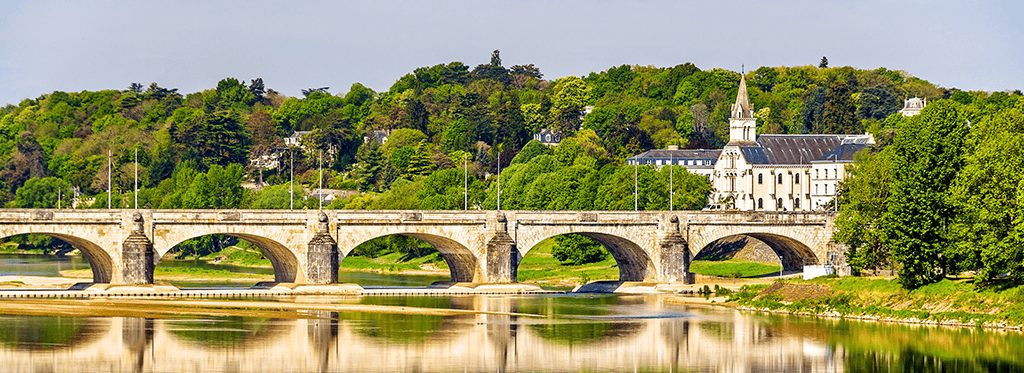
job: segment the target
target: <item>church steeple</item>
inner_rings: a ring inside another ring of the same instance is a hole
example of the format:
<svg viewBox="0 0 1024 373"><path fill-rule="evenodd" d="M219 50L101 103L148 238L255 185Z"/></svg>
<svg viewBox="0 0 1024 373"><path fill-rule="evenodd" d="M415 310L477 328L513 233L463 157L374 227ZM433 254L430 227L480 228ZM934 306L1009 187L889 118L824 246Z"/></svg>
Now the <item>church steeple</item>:
<svg viewBox="0 0 1024 373"><path fill-rule="evenodd" d="M745 81L745 77L741 75L741 79L735 103L732 108L732 118L753 118L753 112L749 100Z"/></svg>
<svg viewBox="0 0 1024 373"><path fill-rule="evenodd" d="M745 77L741 74L741 79L735 103L732 108L732 115L730 119L730 138L729 145L739 145L746 146L755 145L756 135L756 118L753 116L754 112L749 100L745 81Z"/></svg>

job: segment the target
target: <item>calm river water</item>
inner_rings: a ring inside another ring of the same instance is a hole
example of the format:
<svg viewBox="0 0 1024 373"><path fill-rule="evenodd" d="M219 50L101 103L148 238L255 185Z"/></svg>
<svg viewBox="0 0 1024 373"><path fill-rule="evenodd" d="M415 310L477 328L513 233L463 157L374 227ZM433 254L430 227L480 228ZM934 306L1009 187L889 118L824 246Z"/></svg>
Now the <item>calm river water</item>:
<svg viewBox="0 0 1024 373"><path fill-rule="evenodd" d="M296 311L293 318L221 317L208 316L155 319L112 317L61 317L4 315L0 311L0 371L23 372L97 371L112 372L618 372L1024 372L1024 337L1021 333L884 324L738 312L729 308L683 305L676 296L558 295L528 296L378 297L291 297L276 299L289 302L336 303L467 310L493 312L450 316L346 312Z"/></svg>

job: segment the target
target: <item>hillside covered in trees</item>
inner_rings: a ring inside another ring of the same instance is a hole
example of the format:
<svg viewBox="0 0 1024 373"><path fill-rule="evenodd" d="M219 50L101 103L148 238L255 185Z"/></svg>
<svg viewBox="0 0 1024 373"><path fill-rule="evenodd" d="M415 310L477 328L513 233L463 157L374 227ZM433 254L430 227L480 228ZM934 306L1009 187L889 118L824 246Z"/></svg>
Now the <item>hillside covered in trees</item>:
<svg viewBox="0 0 1024 373"><path fill-rule="evenodd" d="M628 209L616 188L625 176L616 174L625 158L648 149L675 145L692 148L718 148L727 138L729 112L741 74L721 69L702 70L689 63L667 68L624 65L588 75L545 80L539 68L532 65L503 66L497 50L488 63L472 67L456 62L420 68L398 79L388 91L376 92L356 83L344 94L331 94L328 87L304 89L304 97L286 97L265 86L262 79L225 78L210 89L185 95L157 84L130 84L125 90L54 92L0 109L0 157L6 166L0 173L0 199L8 207L55 207L72 186L94 203L87 207L107 207L106 190L113 189L112 207L132 207L136 150L140 186L139 205L148 208L286 208L287 191L273 186L287 184L289 167L257 167L258 160L277 155L281 165L293 165L297 182L311 189L318 185L317 165L323 163L325 187L372 192L334 206L354 208L463 208L462 183L454 183L465 160L472 175L470 208L496 208L489 176L501 168L507 171L506 208ZM988 96L983 93L943 89L899 71L804 66L800 67L762 67L747 73L761 133L861 133L900 109L903 97ZM553 151L528 141L542 128L551 128L569 139ZM653 182L643 183L641 209L664 208L656 195L668 186ZM565 182L589 184L580 189L597 198L560 200L555 194ZM287 149L281 139L296 131L312 131L302 139L305 150ZM254 194L241 190L240 183L261 181L272 186ZM376 130L391 133L385 144L367 140ZM645 178L664 179L645 169Z"/></svg>
<svg viewBox="0 0 1024 373"><path fill-rule="evenodd" d="M702 69L690 63L667 67L621 65L580 77L547 78L533 64L505 67L497 50L488 62L471 67L459 61L423 67L399 78L386 92L376 92L356 82L343 93L332 94L329 87L310 87L299 97L285 97L259 79L225 78L208 90L184 94L156 83L92 92L52 92L0 109L0 203L7 207L67 208L78 193L80 209L109 207L118 208L133 208L136 166L138 171L139 208L289 208L289 177L294 167L295 208L317 208L317 200L302 197L321 183L318 168L322 163L324 188L357 190L361 193L334 201L328 208L361 209L497 209L498 173L501 169L501 209L634 209L634 176L638 182L637 209L669 209L669 184L675 188L674 208L695 210L707 204L709 181L676 168L624 167L626 158L654 147L721 148L728 138L728 118L742 74L718 68ZM944 88L899 70L831 67L824 57L818 66L762 67L744 73L760 133L874 133L880 144L859 158L853 180L845 184L840 205L846 215L841 237L856 250L852 263L865 270L904 260L892 245L897 243L892 227L916 222L905 211L922 200L894 198L898 193L925 188L899 178L911 176L928 181L937 201L921 231L940 239L921 251L941 256L941 263L923 261L918 272L938 266L953 271L953 263L991 263L991 254L965 243L975 239L995 247L1021 247L1024 198L1021 194L1020 113L1024 105L1020 91L994 93ZM937 119L904 119L895 114L908 97L925 97L944 117ZM942 152L956 150L927 168L906 160L925 152ZM552 149L531 138L544 127L566 138ZM962 118L975 126L937 135L927 131ZM1014 262L1017 279L1024 259L1019 249L998 263ZM298 146L286 146L283 139L298 131L309 131ZM960 141L921 149L927 139L952 137ZM990 279L1005 273L1007 265L982 274ZM932 176L950 162L956 168Z"/></svg>

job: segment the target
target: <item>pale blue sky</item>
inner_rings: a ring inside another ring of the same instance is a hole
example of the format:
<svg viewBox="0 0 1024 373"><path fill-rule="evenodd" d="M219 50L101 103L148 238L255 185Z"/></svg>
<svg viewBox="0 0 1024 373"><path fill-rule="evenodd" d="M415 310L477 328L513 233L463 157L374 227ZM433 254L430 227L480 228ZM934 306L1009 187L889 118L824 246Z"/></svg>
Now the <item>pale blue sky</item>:
<svg viewBox="0 0 1024 373"><path fill-rule="evenodd" d="M299 96L302 88L329 86L332 93L345 92L354 81L378 91L387 90L396 79L418 67L459 60L470 66L488 62L491 50L499 49L505 66L533 63L550 79L570 75L583 75L623 64L670 66L691 61L701 69L770 66L816 65L824 54L832 65L904 70L941 86L973 90L1024 89L1024 35L1019 25L1024 9L1019 1L910 0L654 1L140 1L4 1L0 3L0 106L58 90L67 91L124 89L132 82L155 83L187 93L214 87L222 77L263 78L267 86L290 96Z"/></svg>

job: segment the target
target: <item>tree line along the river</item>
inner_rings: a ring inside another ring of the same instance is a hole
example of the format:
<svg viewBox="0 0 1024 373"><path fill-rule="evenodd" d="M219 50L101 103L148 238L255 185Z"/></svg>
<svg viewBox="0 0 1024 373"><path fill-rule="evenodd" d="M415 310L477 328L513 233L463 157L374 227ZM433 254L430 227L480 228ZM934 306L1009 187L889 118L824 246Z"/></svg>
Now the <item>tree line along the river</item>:
<svg viewBox="0 0 1024 373"><path fill-rule="evenodd" d="M728 117L741 73L720 69L702 70L690 63L665 68L623 65L584 76L546 80L538 67L530 64L505 67L497 50L488 62L473 67L457 62L419 68L397 80L386 92L376 92L356 82L345 93L331 94L329 87L308 88L298 97L288 97L266 86L262 79L224 78L212 89L186 94L158 85L132 83L122 90L54 92L0 108L0 157L6 166L0 172L0 200L8 207L53 207L70 204L70 188L77 188L90 208L106 208L109 188L113 208L133 207L136 166L139 180L138 205L145 208L288 208L291 167L298 194L316 188L321 181L317 167L322 163L324 188L357 190L363 193L335 201L327 208L374 209L496 209L498 173L501 169L502 209L632 209L636 174L639 209L668 209L668 185L675 187L674 208L692 209L704 206L710 186L705 179L682 170L624 167L626 158L648 149L677 145L683 148L720 148L728 140ZM986 117L1004 116L1020 102L1020 92L992 93L943 88L899 70L830 67L824 59L818 66L762 67L745 73L760 133L875 133L883 142L857 160L857 180L845 185L843 209L860 211L898 205L856 201L857 192L877 197L865 188L888 189L894 173L871 162L888 164L888 143L899 144L900 125L918 122L893 116L907 96L950 101L980 129ZM859 217L870 228L840 237L869 237L848 239L856 254L851 259L857 268L870 269L895 256L880 247L891 247L891 242L881 243L875 219ZM543 127L566 136L554 149L530 140ZM945 238L956 228L958 212L948 208L938 220ZM296 131L310 131L302 140L303 151L285 147L282 139ZM257 167L253 160L279 155L282 167ZM316 208L317 199L295 198L295 208ZM242 183L261 181L266 185L256 192L242 187ZM373 141L375 130L390 134L383 144ZM973 130L963 146L981 146ZM916 135L907 141L926 139Z"/></svg>

